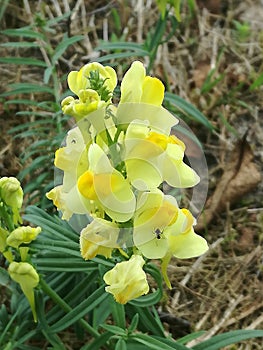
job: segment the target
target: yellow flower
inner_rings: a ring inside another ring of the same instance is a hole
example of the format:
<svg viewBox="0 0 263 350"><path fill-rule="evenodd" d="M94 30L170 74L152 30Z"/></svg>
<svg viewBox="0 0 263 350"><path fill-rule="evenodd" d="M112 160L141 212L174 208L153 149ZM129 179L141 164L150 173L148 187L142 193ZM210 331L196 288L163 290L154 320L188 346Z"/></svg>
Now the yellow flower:
<svg viewBox="0 0 263 350"><path fill-rule="evenodd" d="M133 215L135 208L135 197L128 181L123 176L123 175L112 166L109 159L102 149L96 144L92 144L89 148L88 154L89 162L89 169L80 176L78 180L78 190L84 198L99 204L112 219L119 222L124 222L129 220Z"/></svg>
<svg viewBox="0 0 263 350"><path fill-rule="evenodd" d="M146 76L146 72L142 63L136 60L131 66L124 76L121 85L121 94L120 103L117 109L116 118L118 125L126 131L127 125L135 119L148 120L151 126L157 129L159 132L170 133L171 127L179 122L178 120L164 108L161 106L164 98L164 87L161 81L154 77Z"/></svg>
<svg viewBox="0 0 263 350"><path fill-rule="evenodd" d="M33 266L26 262L11 262L8 269L10 276L15 282L19 283L22 290L28 300L29 303L32 310L33 315L35 323L37 321L36 310L35 312L35 307L34 288L38 285L39 281L39 277L37 272L36 271Z"/></svg>
<svg viewBox="0 0 263 350"><path fill-rule="evenodd" d="M78 178L88 169L88 160L87 149L81 132L78 127L76 127L68 132L66 140L66 146L57 150L55 156L55 166L63 171L63 184L55 187L46 194L47 198L53 201L54 205L60 210L61 210L63 215L62 218L66 220L70 219L73 213L80 214L85 214L89 208L89 202L78 192L77 184Z"/></svg>
<svg viewBox="0 0 263 350"><path fill-rule="evenodd" d="M129 301L149 292L149 286L147 282L146 275L142 268L145 262L143 258L139 255L133 255L128 261L117 263L114 268L107 272L104 276L104 280L108 286L104 289L113 295L115 299L118 303L125 304Z"/></svg>
<svg viewBox="0 0 263 350"><path fill-rule="evenodd" d="M28 244L33 240L35 240L38 235L41 231L40 227L33 228L29 226L21 226L12 231L9 236L8 236L6 241L7 245L12 246L10 247L18 248L22 243Z"/></svg>
<svg viewBox="0 0 263 350"><path fill-rule="evenodd" d="M173 226L176 221L179 209L176 200L171 196L166 196L159 190L148 192L143 192L138 198L137 209L134 218L134 225L133 240L135 245L142 253L146 257L150 259L156 259L163 258L166 254L168 250L168 241L165 233L168 228Z"/></svg>
<svg viewBox="0 0 263 350"><path fill-rule="evenodd" d="M78 96L78 100L70 96L65 98L61 103L63 112L72 116L78 121L92 112L105 107L111 102L113 91L117 83L117 78L115 70L108 66L104 67L104 66L96 62L84 65L79 71L73 71L68 74L68 83L70 90Z"/></svg>
<svg viewBox="0 0 263 350"><path fill-rule="evenodd" d="M176 201L172 196L163 195L161 191L157 190L146 193L142 193L138 200L138 208L135 215L134 222L134 232L133 237L135 246L142 252L144 256L150 259L158 259L169 260L172 256L183 259L198 256L204 253L208 248L206 240L194 232L193 227L195 220L189 210L178 208Z"/></svg>
<svg viewBox="0 0 263 350"><path fill-rule="evenodd" d="M119 247L117 241L119 233L119 228L115 223L98 218L95 218L90 224L81 231L80 238L80 245L81 253L82 257L86 260L94 258L97 255L104 255L107 259L111 257L112 250Z"/></svg>
<svg viewBox="0 0 263 350"><path fill-rule="evenodd" d="M69 73L68 78L68 83L70 90L78 96L81 91L88 89L93 89L91 85L91 72L99 72L99 77L104 83L108 90L112 92L116 86L117 82L117 78L115 70L112 67L108 66L105 67L99 63L93 62L85 65L78 71L73 71Z"/></svg>
<svg viewBox="0 0 263 350"><path fill-rule="evenodd" d="M124 158L127 172L127 176L133 185L140 190L148 190L159 186L164 180L171 186L181 188L190 187L196 185L199 181L199 176L187 165L183 162L185 146L184 143L174 136L169 135L157 132L150 127L148 121L135 120L128 126L124 142L125 148Z"/></svg>
<svg viewBox="0 0 263 350"><path fill-rule="evenodd" d="M11 207L14 215L14 224L17 224L18 222L22 222L21 218L19 214L19 210L21 209L23 200L23 191L20 185L20 182L14 177L4 177L0 178L0 197L5 203L7 205Z"/></svg>
<svg viewBox="0 0 263 350"><path fill-rule="evenodd" d="M161 106L164 96L164 86L160 80L154 77L146 76L146 72L144 67L142 63L138 61L134 61L131 66L124 76L121 85L121 96L120 103L125 103L129 102L136 103L142 102L140 103L152 104L157 106Z"/></svg>
<svg viewBox="0 0 263 350"><path fill-rule="evenodd" d="M186 259L196 257L201 255L205 253L208 249L208 245L205 239L194 232L193 224L195 224L195 220L189 210L183 208L179 210L177 219L175 224L168 228L165 233L168 241L168 250L166 254L162 259L162 264L161 266L164 279L168 287L171 288L170 282L168 278L166 270L172 256L181 259Z"/></svg>

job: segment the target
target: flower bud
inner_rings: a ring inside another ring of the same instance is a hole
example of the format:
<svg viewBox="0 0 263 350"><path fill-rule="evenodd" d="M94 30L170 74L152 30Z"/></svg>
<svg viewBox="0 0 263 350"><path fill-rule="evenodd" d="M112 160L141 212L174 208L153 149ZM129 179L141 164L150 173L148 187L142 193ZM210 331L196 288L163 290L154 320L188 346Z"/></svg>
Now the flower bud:
<svg viewBox="0 0 263 350"><path fill-rule="evenodd" d="M12 231L8 237L6 243L10 246L14 248L18 248L22 243L28 244L32 241L35 240L38 235L41 231L40 227L33 228L29 226L21 226Z"/></svg>
<svg viewBox="0 0 263 350"><path fill-rule="evenodd" d="M38 285L39 281L39 277L37 272L34 268L33 266L26 262L12 262L9 266L8 271L10 276L15 282L19 283L22 290L28 300L29 303L32 310L33 315L35 323L37 321L36 310L35 312L35 307L34 288Z"/></svg>
<svg viewBox="0 0 263 350"><path fill-rule="evenodd" d="M11 207L13 211L14 217L14 223L16 224L21 221L21 219L19 215L19 209L21 208L23 200L23 191L20 185L20 182L14 177L2 177L0 180L0 197L5 203L7 205Z"/></svg>

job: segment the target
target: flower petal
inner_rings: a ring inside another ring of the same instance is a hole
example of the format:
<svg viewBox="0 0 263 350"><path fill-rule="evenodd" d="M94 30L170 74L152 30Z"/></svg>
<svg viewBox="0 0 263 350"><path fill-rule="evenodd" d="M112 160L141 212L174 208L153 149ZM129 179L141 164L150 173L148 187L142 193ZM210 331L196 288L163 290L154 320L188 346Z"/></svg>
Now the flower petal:
<svg viewBox="0 0 263 350"><path fill-rule="evenodd" d="M192 227L189 231L180 235L169 235L168 239L169 245L169 249L176 258L185 259L199 256L206 252L208 250L208 246L206 240L202 237L198 235L195 233L193 228Z"/></svg>
<svg viewBox="0 0 263 350"><path fill-rule="evenodd" d="M121 94L120 103L135 102L139 102L141 101L142 91L142 87L143 83L146 73L145 74L145 69L142 63L138 61L134 61L131 66L124 76L121 85Z"/></svg>
<svg viewBox="0 0 263 350"><path fill-rule="evenodd" d="M143 82L143 91L140 102L145 103L153 104L154 105L159 106L162 104L164 97L164 86L162 82L158 79L154 77L146 76Z"/></svg>
<svg viewBox="0 0 263 350"><path fill-rule="evenodd" d="M109 285L104 289L113 295L116 301L122 304L125 304L129 301L149 292L149 286L147 282L146 275L142 268L145 262L140 255L133 255L128 261L124 261L116 264L114 268L110 270L103 276L105 283Z"/></svg>

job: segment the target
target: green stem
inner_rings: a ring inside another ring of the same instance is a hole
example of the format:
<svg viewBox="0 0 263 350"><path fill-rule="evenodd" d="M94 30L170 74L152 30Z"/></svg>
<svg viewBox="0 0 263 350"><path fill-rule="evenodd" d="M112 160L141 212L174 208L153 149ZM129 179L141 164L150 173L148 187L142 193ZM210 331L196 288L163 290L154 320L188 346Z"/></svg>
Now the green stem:
<svg viewBox="0 0 263 350"><path fill-rule="evenodd" d="M71 311L73 309L52 289L42 278L40 281L40 285L43 291L58 305L67 313ZM89 334L95 338L99 337L100 335L97 331L84 320L80 318L79 322L82 326Z"/></svg>
<svg viewBox="0 0 263 350"><path fill-rule="evenodd" d="M6 227L9 232L12 232L15 228L13 221L11 218L11 215L8 213L6 205L2 202L0 202L0 212L1 216L4 220Z"/></svg>

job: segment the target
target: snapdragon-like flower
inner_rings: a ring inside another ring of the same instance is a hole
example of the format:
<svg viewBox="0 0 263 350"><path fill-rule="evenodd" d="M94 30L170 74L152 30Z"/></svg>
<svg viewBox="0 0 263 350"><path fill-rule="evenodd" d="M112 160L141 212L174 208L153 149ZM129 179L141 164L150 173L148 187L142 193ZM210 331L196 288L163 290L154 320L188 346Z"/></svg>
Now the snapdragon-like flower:
<svg viewBox="0 0 263 350"><path fill-rule="evenodd" d="M157 190L153 192L143 193L138 202L138 208L135 214L134 223L134 232L133 236L135 246L142 252L145 257L152 259L169 259L173 256L184 259L194 257L203 254L208 248L206 240L194 232L193 227L195 220L189 210L178 208L176 201L172 196L164 195L161 191Z"/></svg>
<svg viewBox="0 0 263 350"><path fill-rule="evenodd" d="M152 104L157 106L161 106L164 96L164 86L160 80L154 77L146 76L145 68L141 62L135 60L131 66L124 76L121 85L121 96L120 103L129 103L127 102Z"/></svg>
<svg viewBox="0 0 263 350"><path fill-rule="evenodd" d="M114 248L119 248L117 241L118 240L119 230L118 226L114 223L100 218L95 218L90 224L81 231L80 238L80 248L82 257L86 260L94 258L97 255L102 255L107 258L110 258Z"/></svg>
<svg viewBox="0 0 263 350"><path fill-rule="evenodd" d="M121 96L119 105L116 114L116 119L119 127L126 129L129 123L135 119L148 120L153 128L156 128L159 132L170 133L171 127L177 124L178 120L165 109L161 106L164 98L164 86L160 80L154 77L146 76L146 72L142 63L136 60L131 66L124 76L121 85Z"/></svg>
<svg viewBox="0 0 263 350"><path fill-rule="evenodd" d="M80 214L85 214L89 208L89 202L82 197L77 188L77 183L78 179L88 168L88 162L87 147L85 143L81 132L78 127L76 127L68 132L66 140L66 146L58 149L55 155L55 166L59 169L63 170L63 181L62 185L58 185L46 194L47 198L52 200L54 204L63 214L62 219L69 220L73 213Z"/></svg>
<svg viewBox="0 0 263 350"><path fill-rule="evenodd" d="M84 198L99 204L112 219L119 222L124 222L129 220L133 215L136 203L135 197L128 181L124 178L122 174L113 167L107 156L97 144L92 144L89 149L88 155L89 161L89 169L80 176L78 180L78 190Z"/></svg>
<svg viewBox="0 0 263 350"><path fill-rule="evenodd" d="M84 65L79 71L73 71L68 74L68 84L71 91L78 96L78 100L71 96L66 97L61 103L63 112L72 116L78 121L85 117L95 110L106 107L111 101L113 91L117 83L117 78L116 73L113 68L109 67L110 66L104 67L100 63L95 62Z"/></svg>
<svg viewBox="0 0 263 350"><path fill-rule="evenodd" d="M164 180L171 186L181 188L191 187L195 185L199 182L199 177L194 170L183 162L185 146L183 142L173 135L171 136L153 131L147 121L133 120L127 129L124 143L125 145L125 153L124 158L127 171L127 176L133 185L137 188L141 190L151 189L159 186Z"/></svg>
<svg viewBox="0 0 263 350"><path fill-rule="evenodd" d="M171 196L165 196L161 191L156 189L155 191L142 193L138 200L137 209L134 218L134 227L133 238L135 246L141 251L144 256L150 259L159 259L164 257L168 250L168 241L166 235L166 231L170 226L175 225L179 209L176 200Z"/></svg>
<svg viewBox="0 0 263 350"><path fill-rule="evenodd" d="M129 301L149 292L149 286L147 282L146 275L142 268L145 262L141 255L133 255L128 261L124 261L116 264L114 268L107 272L104 276L104 280L108 286L104 289L113 295L116 301L122 304L125 304Z"/></svg>
<svg viewBox="0 0 263 350"><path fill-rule="evenodd" d="M32 310L33 315L35 323L37 321L36 310L35 312L35 307L34 288L38 285L39 281L39 277L37 272L32 265L26 262L11 262L8 268L8 271L10 276L15 282L19 283L22 290L28 300L29 303Z"/></svg>

